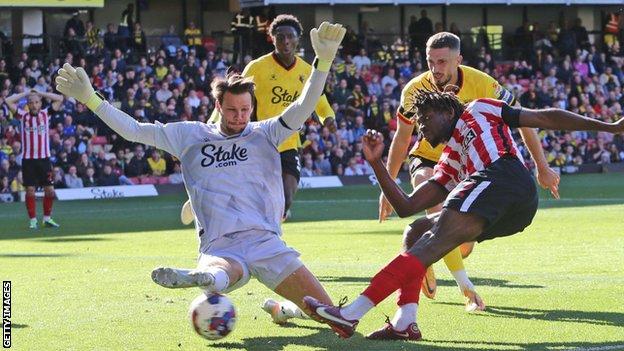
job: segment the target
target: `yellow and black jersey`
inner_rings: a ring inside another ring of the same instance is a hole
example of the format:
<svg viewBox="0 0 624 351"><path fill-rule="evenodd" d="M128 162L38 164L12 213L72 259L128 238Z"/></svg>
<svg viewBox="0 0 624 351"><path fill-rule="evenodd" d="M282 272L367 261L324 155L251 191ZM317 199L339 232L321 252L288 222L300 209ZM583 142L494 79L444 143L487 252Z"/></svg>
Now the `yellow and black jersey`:
<svg viewBox="0 0 624 351"><path fill-rule="evenodd" d="M246 77L252 77L255 84L256 109L255 114L258 121L278 116L293 102L301 95L304 85L312 71L312 66L299 57L295 56L295 62L289 67L283 66L274 53L270 53L252 61L246 66L242 74ZM324 94L317 103L315 110L322 124L327 117L334 117L335 115ZM296 132L278 147L279 152L298 148L300 143L298 134ZM213 117L212 122L217 120Z"/></svg>
<svg viewBox="0 0 624 351"><path fill-rule="evenodd" d="M515 105L515 100L512 93L505 89L493 78L487 74L471 67L460 65L458 68L458 79L457 86L460 88L456 95L462 103L467 103L479 98L491 98L504 101L511 105ZM432 71L427 71L411 80L405 87L402 92L400 105L397 114L398 118L403 122L409 124L413 124L410 102L410 97L414 95L417 91L422 89L429 90L439 90L434 83ZM439 145L434 149L426 139L421 139L412 149L409 154L437 162L445 146L444 144Z"/></svg>

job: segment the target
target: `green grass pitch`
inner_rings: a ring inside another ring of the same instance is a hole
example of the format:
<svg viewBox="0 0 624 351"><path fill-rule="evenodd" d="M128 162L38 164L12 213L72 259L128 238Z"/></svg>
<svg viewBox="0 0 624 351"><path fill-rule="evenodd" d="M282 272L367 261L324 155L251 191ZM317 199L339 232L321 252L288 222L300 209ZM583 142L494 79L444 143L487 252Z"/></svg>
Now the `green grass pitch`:
<svg viewBox="0 0 624 351"><path fill-rule="evenodd" d="M150 278L151 269L160 265L194 267L198 245L193 229L179 224L179 209L186 195L95 201L56 202L54 218L63 226L59 230L45 229L29 232L23 204L0 205L0 278L12 281L13 350L414 350L541 350L550 349L607 350L624 349L624 174L601 174L563 177L561 192L563 200L552 200L543 192L539 211L532 225L521 234L480 244L465 263L469 274L488 306L487 312L472 314L463 313L463 299L442 262L435 264L439 287L436 300L421 299L418 321L425 340L420 342L371 342L364 339L364 335L382 325L386 314L392 316L395 306L395 296L390 297L361 321L357 334L349 340L341 340L325 326L311 321L296 321L284 327L273 325L259 306L266 297L276 296L255 280L229 295L237 307L238 317L235 331L222 341L209 342L194 334L187 319L187 307L200 290L168 290L155 285ZM378 188L370 185L337 189L303 190L298 193L293 210L294 217L284 224L284 240L302 253L302 259L319 278L336 303L343 295L354 299L366 286L371 276L398 253L403 227L413 219L394 219L382 224L376 222Z"/></svg>

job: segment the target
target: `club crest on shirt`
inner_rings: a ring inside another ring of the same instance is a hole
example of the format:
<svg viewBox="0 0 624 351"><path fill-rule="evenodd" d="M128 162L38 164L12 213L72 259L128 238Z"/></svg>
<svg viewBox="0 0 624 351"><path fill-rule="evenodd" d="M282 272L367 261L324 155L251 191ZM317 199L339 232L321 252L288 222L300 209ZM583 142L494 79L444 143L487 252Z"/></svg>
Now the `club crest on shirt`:
<svg viewBox="0 0 624 351"><path fill-rule="evenodd" d="M475 138L476 138L476 134L473 129L469 129L464 138L462 144L462 148L465 150L467 150L470 145Z"/></svg>
<svg viewBox="0 0 624 351"><path fill-rule="evenodd" d="M299 77L298 77L300 82L303 83L304 83L306 78L305 75L299 75Z"/></svg>
<svg viewBox="0 0 624 351"><path fill-rule="evenodd" d="M201 152L204 157L201 161L201 167L209 167L220 168L238 165L239 162L247 161L248 159L247 148L238 146L235 142L230 146L218 146L208 143L202 147Z"/></svg>
<svg viewBox="0 0 624 351"><path fill-rule="evenodd" d="M272 81L278 80L277 79L277 75L273 73L274 74L271 74L269 79Z"/></svg>

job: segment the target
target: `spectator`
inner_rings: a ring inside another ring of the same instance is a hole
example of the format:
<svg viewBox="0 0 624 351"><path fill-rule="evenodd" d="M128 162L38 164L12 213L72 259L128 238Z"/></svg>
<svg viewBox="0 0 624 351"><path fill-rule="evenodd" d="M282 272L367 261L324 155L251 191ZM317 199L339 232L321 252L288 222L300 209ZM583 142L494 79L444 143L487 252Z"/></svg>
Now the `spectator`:
<svg viewBox="0 0 624 351"><path fill-rule="evenodd" d="M26 191L26 187L24 185L23 179L23 175L22 171L19 171L13 179L10 186L11 187L11 191L14 195L14 199L19 199L19 193L24 192Z"/></svg>
<svg viewBox="0 0 624 351"><path fill-rule="evenodd" d="M309 159L305 159L304 162L304 166L301 170L301 177L312 177L316 175L313 169L313 162Z"/></svg>
<svg viewBox="0 0 624 351"><path fill-rule="evenodd" d="M169 57L174 57L179 49L184 50L189 50L183 46L183 42L177 34L174 25L170 25L167 33L161 37L161 44L163 48L167 51Z"/></svg>
<svg viewBox="0 0 624 351"><path fill-rule="evenodd" d="M175 162L173 168L173 173L169 175L169 182L172 184L179 184L183 183L183 176L181 171L181 167L179 162Z"/></svg>
<svg viewBox="0 0 624 351"><path fill-rule="evenodd" d="M357 71L361 71L364 67L370 67L372 63L369 57L367 56L366 49L362 48L361 48L358 55L357 55L353 58L353 62L355 65Z"/></svg>
<svg viewBox="0 0 624 351"><path fill-rule="evenodd" d="M332 174L331 164L328 159L325 158L325 154L323 153L318 153L314 162L313 167L316 171L316 174L320 176L328 176Z"/></svg>
<svg viewBox="0 0 624 351"><path fill-rule="evenodd" d="M147 52L147 46L146 37L141 25L139 22L135 22L132 37L132 46L134 51L136 55L145 55Z"/></svg>
<svg viewBox="0 0 624 351"><path fill-rule="evenodd" d="M113 186L120 185L119 177L112 172L112 168L110 165L106 164L103 169L102 175L100 177L96 183L100 186Z"/></svg>
<svg viewBox="0 0 624 351"><path fill-rule="evenodd" d="M150 169L148 164L144 157L144 151L143 147L139 145L135 147L134 151L134 155L130 162L127 166L125 172L128 177L133 178L137 178L139 181L149 175Z"/></svg>
<svg viewBox="0 0 624 351"><path fill-rule="evenodd" d="M196 48L201 46L201 36L202 38L201 30L194 25L196 24L192 21L190 21L188 26L185 30L184 32L184 36L186 44L190 47L196 47Z"/></svg>
<svg viewBox="0 0 624 351"><path fill-rule="evenodd" d="M82 179L78 176L76 166L72 165L69 168L68 172L64 177L65 183L68 189L69 188L81 188L83 187L83 183Z"/></svg>
<svg viewBox="0 0 624 351"><path fill-rule="evenodd" d="M347 168L344 169L344 174L345 176L349 176L364 175L364 174L361 168L357 163L355 157L353 157L349 159Z"/></svg>
<svg viewBox="0 0 624 351"><path fill-rule="evenodd" d="M74 35L81 37L85 35L85 29L84 25L82 21L79 17L79 13L78 12L74 12L71 17L66 23L65 28L63 34L65 37L69 36L70 30L74 31Z"/></svg>
<svg viewBox="0 0 624 351"><path fill-rule="evenodd" d="M382 78L380 83L383 88L384 86L384 88L388 85L390 85L392 90L393 90L398 86L398 82L395 77L395 69L393 68L388 68L387 74Z"/></svg>
<svg viewBox="0 0 624 351"><path fill-rule="evenodd" d="M93 167L89 167L88 169L87 167L85 174L83 178L83 183L84 187L94 187L98 185L97 180L95 176L95 171Z"/></svg>
<svg viewBox="0 0 624 351"><path fill-rule="evenodd" d="M154 149L151 154L147 161L150 171L151 175L158 177L164 176L166 169L166 162L161 156L158 150Z"/></svg>
<svg viewBox="0 0 624 351"><path fill-rule="evenodd" d="M115 31L114 25L112 23L108 23L107 28L107 30L104 35L104 48L110 53L114 52L117 48L117 34Z"/></svg>

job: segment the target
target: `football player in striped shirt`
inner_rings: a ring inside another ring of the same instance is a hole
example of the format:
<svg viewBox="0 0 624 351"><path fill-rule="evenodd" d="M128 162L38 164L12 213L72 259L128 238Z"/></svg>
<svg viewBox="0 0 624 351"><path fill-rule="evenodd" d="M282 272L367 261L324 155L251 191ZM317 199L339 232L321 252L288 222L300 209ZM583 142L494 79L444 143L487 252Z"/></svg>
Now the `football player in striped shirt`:
<svg viewBox="0 0 624 351"><path fill-rule="evenodd" d="M47 227L59 228L59 225L51 217L53 202L55 194L53 184L52 165L50 159L49 134L49 123L50 115L47 108L42 108L42 97L47 99L60 108L60 104L63 100L63 96L58 94L30 90L22 93L18 93L7 97L5 101L11 111L20 122L20 128L22 147L22 168L24 184L26 188L26 205L29 218L29 229L37 229L35 191L37 187L44 187L43 212L43 224ZM26 109L18 108L18 102L27 97Z"/></svg>
<svg viewBox="0 0 624 351"><path fill-rule="evenodd" d="M406 286L412 286L422 280L427 267L464 242L488 240L519 233L531 224L538 207L538 196L535 183L521 156L510 129L523 127L562 130L591 130L619 133L624 132L624 117L615 123L607 123L560 109L553 108L534 110L509 106L505 101L490 99L478 99L466 105L462 104L454 93L425 91L416 93L410 110L424 135L433 147L446 143L432 177L418 186L412 194L406 195L393 180L381 161L384 146L381 134L369 129L364 138L364 152L374 171L384 194L401 217L409 216L444 201L442 211L432 216L421 218L415 222L418 232L410 246L374 276L366 290L349 305L336 307L325 305L307 296L304 300L316 319L328 323L341 337L351 337L360 319L371 309L400 288L399 300ZM418 340L423 336L415 322L400 331L389 323L383 328L369 335L371 339L397 339Z"/></svg>
<svg viewBox="0 0 624 351"><path fill-rule="evenodd" d="M411 138L417 126L412 120L410 113L410 96L423 89L443 91L446 86L450 85L458 87L455 92L459 100L465 104L479 98L492 98L502 100L513 106L517 103L512 94L500 85L496 80L485 73L470 67L461 65L460 38L450 32L439 32L428 39L426 52L429 70L411 80L402 91L401 102L397 112L398 128L390 147L387 168L391 176L396 177L407 154ZM456 281L461 293L466 296L466 311L484 310L485 305L467 275L463 262L462 256L467 256L472 250L474 243L467 243L448 253L443 260ZM443 144L433 147L426 138L422 138L414 146L408 156L411 181L414 188L431 177L434 168L444 148ZM543 154L542 147L535 131L525 127L520 132L537 166L537 177L540 184L551 189L554 196L558 197L557 189L560 177L550 169ZM402 327L414 321L415 315L414 310L418 307L407 301L401 301L393 322ZM422 283L422 292L427 297L434 298L437 288L433 267L429 267ZM382 222L393 211L383 194L380 197L379 218ZM438 212L443 208L440 203L426 210L429 215ZM408 227L407 231L413 230Z"/></svg>

